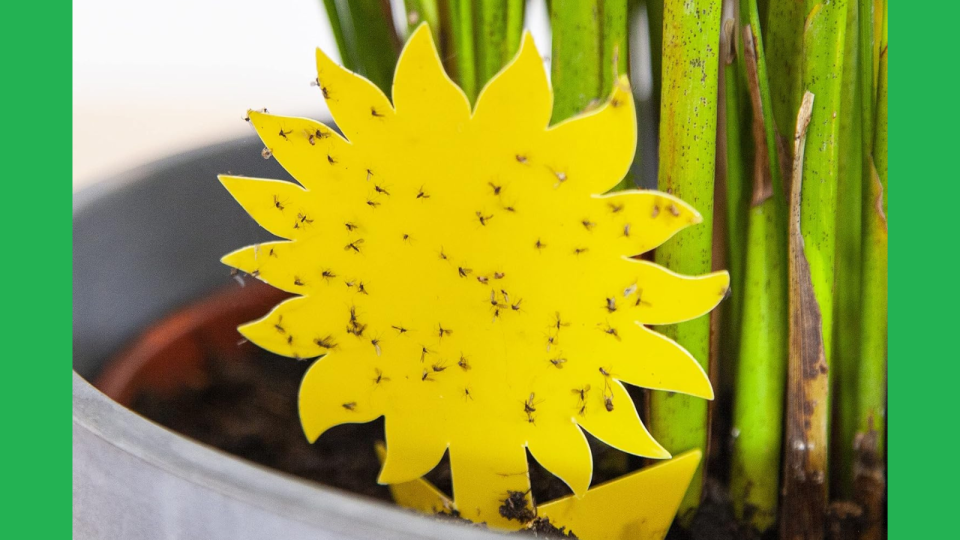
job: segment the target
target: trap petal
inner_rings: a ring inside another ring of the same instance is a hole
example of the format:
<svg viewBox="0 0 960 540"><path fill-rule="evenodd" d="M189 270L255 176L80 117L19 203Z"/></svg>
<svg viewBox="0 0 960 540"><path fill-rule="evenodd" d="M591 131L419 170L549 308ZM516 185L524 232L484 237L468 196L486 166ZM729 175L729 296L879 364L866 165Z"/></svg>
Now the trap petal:
<svg viewBox="0 0 960 540"><path fill-rule="evenodd" d="M530 485L525 447L521 442L503 440L495 435L480 440L458 441L451 444L450 451L451 470L455 505L461 516L475 522L485 522L490 528L506 530L519 530L523 522L508 519L500 514L500 507L509 496L510 492L518 492L524 494L532 512L533 504L529 496Z"/></svg>
<svg viewBox="0 0 960 540"><path fill-rule="evenodd" d="M324 432L333 426L348 423L363 423L372 421L383 414L383 401L369 389L369 380L362 381L361 370L356 369L356 363L352 362L350 357L340 354L333 353L313 363L301 383L299 395L299 409L301 422L305 435L310 442L314 442Z"/></svg>
<svg viewBox="0 0 960 540"><path fill-rule="evenodd" d="M289 263L293 243L281 241L258 244L239 249L223 257L221 262L256 278L284 291L299 294L305 294L313 291L318 283L312 279L299 274L296 266Z"/></svg>
<svg viewBox="0 0 960 540"><path fill-rule="evenodd" d="M319 86L334 120L347 139L355 143L363 142L374 143L382 140L389 132L389 123L394 115L394 110L389 100L377 86L365 78L346 69L336 63L318 48L316 54Z"/></svg>
<svg viewBox="0 0 960 540"><path fill-rule="evenodd" d="M621 384L615 380L609 380L604 387L598 388L599 392L592 396L586 414L576 417L577 423L601 441L622 451L636 455L656 459L670 458L670 453L654 440L641 421L631 398ZM605 402L606 397L612 399L612 409L608 409Z"/></svg>
<svg viewBox="0 0 960 540"><path fill-rule="evenodd" d="M658 325L678 323L693 319L708 313L726 297L729 287L729 274L725 271L717 272L700 276L682 276L652 262L633 259L624 259L617 271L620 276L619 283L636 283L636 292L626 299L630 310L621 311L642 324Z"/></svg>
<svg viewBox="0 0 960 540"><path fill-rule="evenodd" d="M432 418L418 412L411 414L391 414L386 420L386 457L378 479L380 484L390 484L407 482L423 476L438 464L447 448L447 439L444 433L438 429Z"/></svg>
<svg viewBox="0 0 960 540"><path fill-rule="evenodd" d="M251 342L273 353L294 358L303 359L317 357L345 343L342 334L346 319L336 313L319 305L309 297L297 297L285 301L260 320L240 326L237 330Z"/></svg>
<svg viewBox="0 0 960 540"><path fill-rule="evenodd" d="M299 210L308 206L306 199L306 190L295 184L279 180L259 179L225 175L219 175L219 179L224 186L256 222L269 232L282 238L292 239L297 237L302 231L296 228L296 216Z"/></svg>
<svg viewBox="0 0 960 540"><path fill-rule="evenodd" d="M390 488L391 494L396 504L400 506L428 514L451 513L454 507L453 501L429 482L420 478L406 482L391 484ZM378 458L382 464L386 458L386 447L381 443L376 443L375 448Z"/></svg>
<svg viewBox="0 0 960 540"><path fill-rule="evenodd" d="M428 26L422 23L409 39L399 57L393 84L393 97L397 116L404 117L404 125L409 129L417 129L436 133L441 131L454 132L468 121L470 114L469 102L465 94L446 74L432 39Z"/></svg>
<svg viewBox="0 0 960 540"><path fill-rule="evenodd" d="M540 436L534 436L528 442L528 448L535 459L546 469L557 476L567 484L577 497L583 496L589 487L592 475L592 456L586 437L572 420L569 428L553 430Z"/></svg>
<svg viewBox="0 0 960 540"><path fill-rule="evenodd" d="M648 190L627 190L593 197L590 215L597 216L609 225L603 228L604 240L612 243L612 250L616 255L635 256L656 248L682 229L702 222L702 216L689 205L676 197L663 192Z"/></svg>
<svg viewBox="0 0 960 540"><path fill-rule="evenodd" d="M620 340L605 339L601 336L585 344L587 349L570 348L573 355L596 358L613 377L623 382L640 387L687 394L707 399L714 399L714 394L709 378L701 366L687 350L672 340L635 322L623 327Z"/></svg>
<svg viewBox="0 0 960 540"><path fill-rule="evenodd" d="M557 124L546 131L536 152L542 161L555 171L562 171L566 177L565 185L579 193L588 194L603 194L619 183L627 173L635 155L637 134L635 107L628 79L624 76L619 79L610 98L596 110L586 112Z"/></svg>
<svg viewBox="0 0 960 540"><path fill-rule="evenodd" d="M693 450L671 459L637 471L590 489L583 498L570 496L547 503L538 507L538 515L549 519L553 525L565 527L583 540L661 540L666 536L681 501L700 462L702 453L698 450ZM624 502L629 501L629 511L625 511Z"/></svg>
<svg viewBox="0 0 960 540"><path fill-rule="evenodd" d="M537 50L531 33L527 30L523 36L520 50L511 62L486 84L478 96L473 119L478 129L513 137L529 136L542 131L547 127L552 113L553 98L542 60ZM512 126L508 133L503 133L503 126Z"/></svg>
<svg viewBox="0 0 960 540"><path fill-rule="evenodd" d="M363 178L363 168L354 164L350 145L335 131L319 122L302 118L278 116L252 110L247 112L250 121L265 145L265 157L273 156L295 180L308 189L312 189L337 180Z"/></svg>

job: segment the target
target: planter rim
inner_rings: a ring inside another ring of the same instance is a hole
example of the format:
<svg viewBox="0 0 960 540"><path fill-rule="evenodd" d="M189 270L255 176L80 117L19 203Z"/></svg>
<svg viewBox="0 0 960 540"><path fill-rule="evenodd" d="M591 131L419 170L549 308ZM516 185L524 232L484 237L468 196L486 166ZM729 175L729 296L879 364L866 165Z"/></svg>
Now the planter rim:
<svg viewBox="0 0 960 540"><path fill-rule="evenodd" d="M345 535L376 538L388 530L396 538L421 538L482 540L500 537L492 532L427 518L389 504L319 485L237 458L219 450L188 439L150 421L116 403L74 372L73 377L73 427L88 431L147 464L207 489L278 515Z"/></svg>
<svg viewBox="0 0 960 540"><path fill-rule="evenodd" d="M210 493L223 496L240 504L233 506L253 508L306 526L324 538L378 539L387 537L405 540L460 538L466 540L482 540L502 537L493 531L469 527L455 522L429 518L390 504L307 481L242 459L192 440L146 419L117 403L101 392L74 370L72 383L73 399L74 467L83 467L86 462L81 451L78 458L78 440L94 438L145 465ZM73 220L98 201L134 187L158 171L214 155L232 146L250 144L255 137L244 137L178 154L136 168L75 192L73 196ZM85 504L84 492L98 487L77 484L103 472L98 470L79 475L75 468L73 493L75 534L78 514ZM171 501L171 505L185 504L181 501Z"/></svg>

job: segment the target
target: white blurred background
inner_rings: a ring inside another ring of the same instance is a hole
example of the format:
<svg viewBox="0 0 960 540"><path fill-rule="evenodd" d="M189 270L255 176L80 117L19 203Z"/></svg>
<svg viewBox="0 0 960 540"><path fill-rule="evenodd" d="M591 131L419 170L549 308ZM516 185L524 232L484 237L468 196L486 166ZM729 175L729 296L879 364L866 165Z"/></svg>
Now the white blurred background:
<svg viewBox="0 0 960 540"><path fill-rule="evenodd" d="M128 0L75 0L73 8L73 185L75 190L141 164L196 147L241 136L250 128L241 119L246 109L268 107L273 113L322 117L327 113L318 89L309 84L315 77L315 47L336 54L336 46L321 0L167 0L163 2L132 2ZM541 51L550 51L544 0L530 2L526 18Z"/></svg>

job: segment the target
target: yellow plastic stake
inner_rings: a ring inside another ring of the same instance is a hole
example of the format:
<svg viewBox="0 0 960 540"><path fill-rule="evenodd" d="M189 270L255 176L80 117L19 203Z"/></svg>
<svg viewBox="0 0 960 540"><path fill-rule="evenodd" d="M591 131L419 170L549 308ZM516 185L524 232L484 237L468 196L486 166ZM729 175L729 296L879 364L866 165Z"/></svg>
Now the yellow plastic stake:
<svg viewBox="0 0 960 540"><path fill-rule="evenodd" d="M570 496L540 505L536 509L537 517L549 519L555 527L564 527L584 540L661 540L665 537L682 498L701 459L701 451L693 450L667 461L637 471L588 490L582 498ZM390 486L396 504L430 514L448 513L453 503L449 498L426 480L420 479ZM386 452L382 445L377 445L377 451L382 461Z"/></svg>
<svg viewBox="0 0 960 540"><path fill-rule="evenodd" d="M668 194L651 191L606 192L623 178L634 155L637 122L627 78L622 78L604 105L551 127L552 92L531 35L525 34L519 54L482 90L473 111L464 93L445 74L428 29L422 25L411 37L398 61L391 102L370 82L336 65L318 50L319 87L346 139L316 121L249 111L249 119L265 144L265 155L275 157L300 184L222 175L221 182L257 221L284 240L251 246L225 256L222 262L296 295L260 320L239 327L242 334L266 350L297 359L322 358L312 364L300 389L300 414L306 436L312 442L332 426L385 417L387 457L379 481L391 484L414 480L431 470L450 448L455 505L463 517L508 530L522 526L500 516L498 509L508 492L529 490L525 449L582 497L589 485L593 467L583 429L616 448L641 456L665 458L670 456L648 433L622 383L713 398L708 377L684 349L641 324L670 324L698 317L712 310L728 291L726 272L688 278L632 257L655 247L680 230L702 221L695 209Z"/></svg>

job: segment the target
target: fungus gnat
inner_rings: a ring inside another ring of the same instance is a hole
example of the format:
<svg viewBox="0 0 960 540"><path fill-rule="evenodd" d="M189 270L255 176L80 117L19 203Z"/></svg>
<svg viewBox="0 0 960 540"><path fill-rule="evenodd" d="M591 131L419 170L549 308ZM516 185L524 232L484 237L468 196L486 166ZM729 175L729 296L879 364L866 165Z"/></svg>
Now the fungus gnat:
<svg viewBox="0 0 960 540"><path fill-rule="evenodd" d="M344 248L345 251L353 250L354 252L358 253L362 252L360 247L365 241L361 238L347 244Z"/></svg>
<svg viewBox="0 0 960 540"><path fill-rule="evenodd" d="M482 226L486 226L488 221L492 219L494 215L484 215L479 211L475 212L475 213L478 220Z"/></svg>
<svg viewBox="0 0 960 540"><path fill-rule="evenodd" d="M333 349L337 347L336 343L330 335L329 335L322 338L316 338L314 341L315 344L320 347L326 349Z"/></svg>

